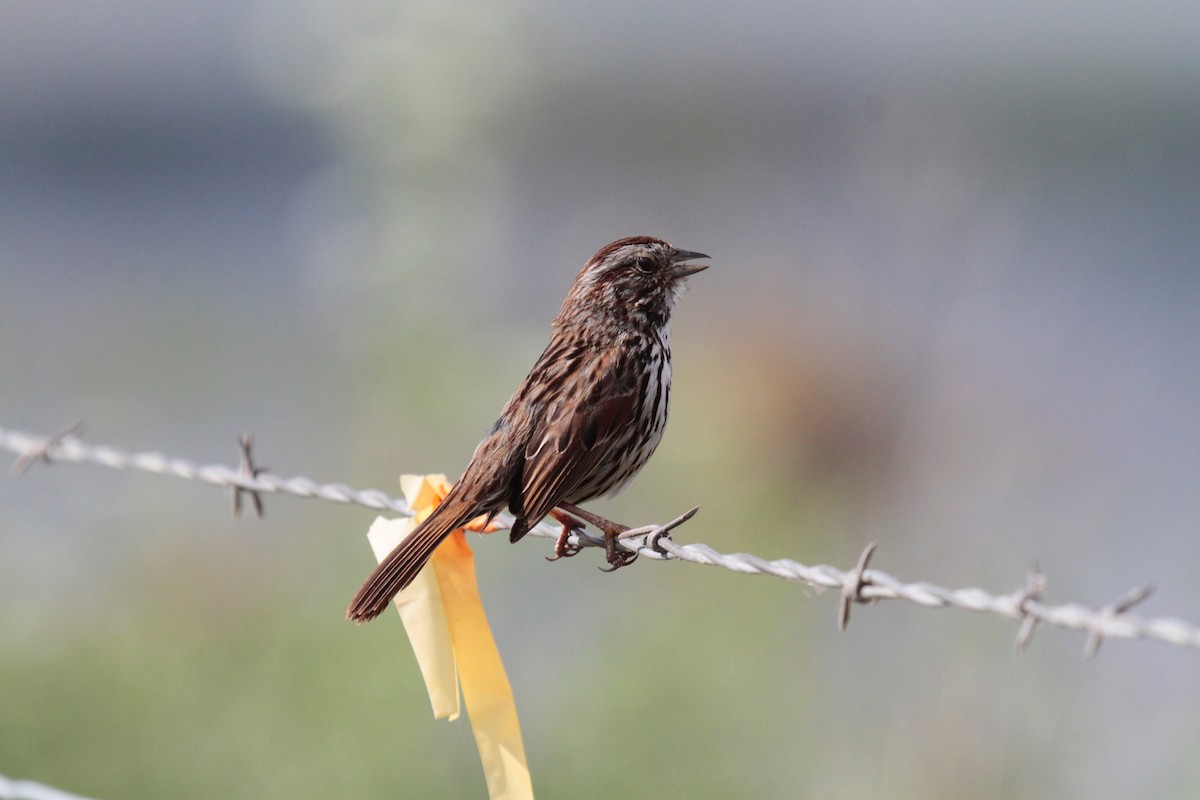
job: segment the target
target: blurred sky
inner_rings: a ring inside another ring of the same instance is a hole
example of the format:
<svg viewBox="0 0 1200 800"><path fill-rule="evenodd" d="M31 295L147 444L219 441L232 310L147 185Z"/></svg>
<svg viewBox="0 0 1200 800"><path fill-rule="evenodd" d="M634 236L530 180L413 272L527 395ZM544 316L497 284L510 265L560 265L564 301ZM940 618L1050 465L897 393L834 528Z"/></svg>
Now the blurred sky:
<svg viewBox="0 0 1200 800"><path fill-rule="evenodd" d="M662 451L626 495L600 508L626 520L667 519L698 502L704 510L677 538L767 556L850 565L865 541L880 540L879 568L913 579L1011 592L1034 558L1050 573L1048 600L1105 604L1141 582L1159 585L1144 613L1199 620L1200 416L1200 11L1192 4L964 4L626 3L139 3L0 6L0 425L45 433L86 418L88 440L230 462L237 432L251 429L273 470L392 490L398 472L457 472L539 350L575 270L604 242L642 232L712 255L713 269L694 279L675 319L676 406ZM833 601L787 586L682 565L642 565L610 578L580 560L546 567L538 546L481 543L480 575L521 703L537 786L551 796L727 796L739 788L764 796L1185 796L1200 793L1200 668L1194 655L1155 644L1109 643L1097 662L1080 663L1075 635L1041 630L1031 653L1015 658L1008 626L967 615L888 606L858 612L847 636L832 634ZM364 795L397 786L395 770L306 739L258 760L244 742L212 751L210 768L127 756L182 718L141 690L149 721L135 729L54 701L85 672L101 692L120 693L81 663L113 666L130 635L147 662L177 652L157 643L181 610L196 614L194 639L211 660L190 688L198 714L222 691L228 626L257 633L288 606L300 633L247 644L237 657L261 673L325 653L276 695L242 683L259 743L299 728L386 742L355 721L377 705L419 740L432 725L420 700L394 709L389 681L360 651L392 652L395 634L342 629L340 609L370 565L362 536L370 515L276 497L263 524L235 523L211 489L66 465L0 486L0 664L5 694L38 680L22 711L0 712L0 770L116 797L284 791L258 773L286 774L308 790L353 771ZM469 740L453 733L398 766L440 793L481 792ZM665 772L644 756L623 778L609 769L649 727L675 745ZM51 746L85 712L103 734L80 745L110 765L103 773ZM293 719L297 687L334 686L346 674L369 675L347 695ZM565 763L564 719L597 763ZM605 703L634 672L646 692ZM208 744L231 723L221 716L194 730ZM180 675L176 664L145 680L163 688ZM714 705L680 712L700 692ZM212 783L225 768L243 784Z"/></svg>

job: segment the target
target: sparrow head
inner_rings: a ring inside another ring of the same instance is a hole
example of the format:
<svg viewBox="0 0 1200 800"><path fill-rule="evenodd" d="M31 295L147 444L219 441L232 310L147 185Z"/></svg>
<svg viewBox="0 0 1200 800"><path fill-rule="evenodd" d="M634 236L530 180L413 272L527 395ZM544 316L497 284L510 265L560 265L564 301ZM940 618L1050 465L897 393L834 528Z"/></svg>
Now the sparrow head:
<svg viewBox="0 0 1200 800"><path fill-rule="evenodd" d="M698 259L708 259L705 254L676 248L661 239L645 236L634 236L618 240L603 247L587 262L579 273L556 321L583 313L596 314L612 322L626 322L664 327L668 324L675 301L687 277L706 269L709 265L688 263Z"/></svg>

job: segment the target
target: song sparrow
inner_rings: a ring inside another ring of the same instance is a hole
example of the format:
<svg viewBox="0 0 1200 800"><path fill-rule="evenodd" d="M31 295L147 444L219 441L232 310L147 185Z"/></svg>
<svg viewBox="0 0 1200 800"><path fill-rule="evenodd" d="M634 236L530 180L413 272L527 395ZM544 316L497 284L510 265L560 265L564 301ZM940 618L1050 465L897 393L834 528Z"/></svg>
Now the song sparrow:
<svg viewBox="0 0 1200 800"><path fill-rule="evenodd" d="M458 482L428 518L415 528L380 564L356 594L348 610L349 619L365 623L381 613L397 593L411 582L441 541L455 529L480 516L492 517L506 507L516 516L509 539L514 543L549 513L565 525L555 556L574 554L565 544L570 527L582 524L555 508L564 508L604 527L607 559L614 569L633 559L630 553L618 552L614 539L624 528L577 509L575 505L623 487L645 464L661 440L667 419L671 380L670 319L684 279L708 266L684 263L707 255L681 250L652 237L636 236L615 241L599 250L582 268L552 325L551 341L476 450Z"/></svg>

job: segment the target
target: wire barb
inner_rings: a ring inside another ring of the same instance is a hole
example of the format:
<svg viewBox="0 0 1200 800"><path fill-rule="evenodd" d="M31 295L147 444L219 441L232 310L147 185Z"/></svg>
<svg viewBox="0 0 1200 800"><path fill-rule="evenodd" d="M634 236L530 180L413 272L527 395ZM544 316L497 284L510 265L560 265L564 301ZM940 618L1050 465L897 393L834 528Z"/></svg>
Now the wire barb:
<svg viewBox="0 0 1200 800"><path fill-rule="evenodd" d="M695 506L685 513L662 525L648 525L623 531L617 538L618 544L638 554L648 551L662 560L668 560L675 557L660 544L664 537L669 538L671 531L691 519L699 510L699 506ZM630 542L639 537L643 537L637 542Z"/></svg>
<svg viewBox="0 0 1200 800"><path fill-rule="evenodd" d="M1132 590L1114 603L1099 609L1098 614L1101 618L1116 621L1131 608L1147 599L1156 590L1152 584ZM1090 628L1085 645L1084 654L1086 659L1093 659L1098 652L1103 642L1105 634L1099 627Z"/></svg>
<svg viewBox="0 0 1200 800"><path fill-rule="evenodd" d="M844 632L849 622L851 604L856 603L873 603L874 599L864 599L863 590L870 584L870 580L866 577L866 571L871 558L878 546L876 542L872 542L865 547L861 553L855 567L849 572L845 574L842 584L837 618L839 631Z"/></svg>
<svg viewBox="0 0 1200 800"><path fill-rule="evenodd" d="M255 465L252 454L252 436L248 433L242 433L238 438L240 453L239 475L251 481L256 479L268 469ZM239 486L232 486L232 500L233 516L238 519L241 515L243 494L249 494L257 518L262 519L264 515L264 509L260 491Z"/></svg>
<svg viewBox="0 0 1200 800"><path fill-rule="evenodd" d="M41 461L47 464L52 463L53 451L65 440L82 431L83 421L81 420L62 430L32 442L19 456L10 467L10 474L14 477L21 477L34 462Z"/></svg>
<svg viewBox="0 0 1200 800"><path fill-rule="evenodd" d="M865 548L855 569L848 573L830 565L808 565L788 559L769 560L748 553L721 553L702 543L678 544L668 533L693 515L695 509L664 525L641 528L647 535L642 540L617 539L617 546L655 560L675 560L714 566L743 574L762 574L807 584L818 589L839 589L842 593L838 618L844 630L851 603L867 603L882 600L902 600L927 608L952 607L1000 616L1020 624L1018 648L1029 642L1035 625L1046 625L1086 632L1089 638L1088 655L1095 655L1103 639L1152 639L1173 645L1200 649L1200 627L1176 618L1140 618L1127 611L1150 595L1151 587L1135 590L1112 605L1096 610L1077 604L1047 605L1040 599L1045 583L1036 564L1022 591L997 596L977 588L950 589L927 582L906 583L883 571L867 568L874 546ZM284 478L256 468L253 474L223 465L199 465L186 459L170 458L156 452L131 453L112 447L86 445L73 435L76 425L60 434L46 438L0 427L0 449L17 454L19 465L36 460L93 464L110 468L143 471L249 491L283 493L347 504L412 516L405 502L376 489L357 490L340 483L320 484L306 477ZM584 532L572 533L573 544L582 547L603 547L603 538ZM527 533L557 540L560 530L545 520ZM514 521L510 513L496 516L497 528L511 527Z"/></svg>
<svg viewBox="0 0 1200 800"><path fill-rule="evenodd" d="M1042 573L1038 564L1034 562L1026 579L1025 587L1018 600L1017 608L1021 616L1021 620L1015 644L1017 654L1023 653L1029 642L1039 621L1038 617L1028 612L1028 605L1032 602L1041 602L1043 593L1047 585L1046 576Z"/></svg>

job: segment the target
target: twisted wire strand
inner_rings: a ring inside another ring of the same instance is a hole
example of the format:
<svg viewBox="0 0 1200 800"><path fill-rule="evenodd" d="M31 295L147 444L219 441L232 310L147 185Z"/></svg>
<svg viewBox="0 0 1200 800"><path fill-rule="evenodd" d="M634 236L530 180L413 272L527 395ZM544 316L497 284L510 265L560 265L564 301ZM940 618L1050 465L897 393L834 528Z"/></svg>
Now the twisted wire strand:
<svg viewBox="0 0 1200 800"><path fill-rule="evenodd" d="M768 560L748 553L721 553L701 543L679 544L670 538L670 531L695 513L695 509L670 522L631 530L617 542L620 548L654 560L676 560L719 567L742 574L761 574L804 583L819 589L840 589L842 598L839 621L844 628L851 603L873 603L880 600L903 600L927 608L951 607L996 615L1021 623L1016 646L1023 648L1039 623L1088 633L1087 655L1094 655L1104 638L1151 639L1179 646L1200 648L1200 628L1177 618L1142 618L1127 611L1150 594L1150 586L1136 590L1112 604L1096 609L1075 603L1048 605L1041 600L1044 578L1031 574L1024 589L998 596L977 588L950 589L926 582L907 583L881 570L865 568L875 545L864 551L857 567L847 571L828 565L811 566L789 559ZM87 445L74 435L78 426L48 437L0 428L0 448L19 456L12 469L18 474L35 461L89 463L116 469L158 473L254 493L280 493L350 504L412 516L405 502L374 489L358 490L341 483L319 483L307 477L286 478L254 468L249 461L248 442L243 445L244 460L240 469L218 464L199 465L183 458L170 458L158 452L130 452L115 447ZM603 538L587 532L572 533L572 545L603 547ZM529 531L531 535L557 539L559 529L544 522ZM513 517L505 512L494 520L502 528L512 526Z"/></svg>
<svg viewBox="0 0 1200 800"><path fill-rule="evenodd" d="M89 798L68 792L37 782L26 780L12 780L0 774L0 800L89 800Z"/></svg>
<svg viewBox="0 0 1200 800"><path fill-rule="evenodd" d="M0 447L20 456L11 471L19 475L33 461L88 463L119 470L132 470L172 476L252 492L281 493L347 504L355 504L378 510L389 510L404 516L412 516L406 503L375 489L356 490L342 483L319 483L307 477L285 478L266 471L246 470L219 464L200 465L188 459L168 457L156 451L130 452L115 447L87 445L70 432L79 426L74 426L65 434L46 437L0 428Z"/></svg>

